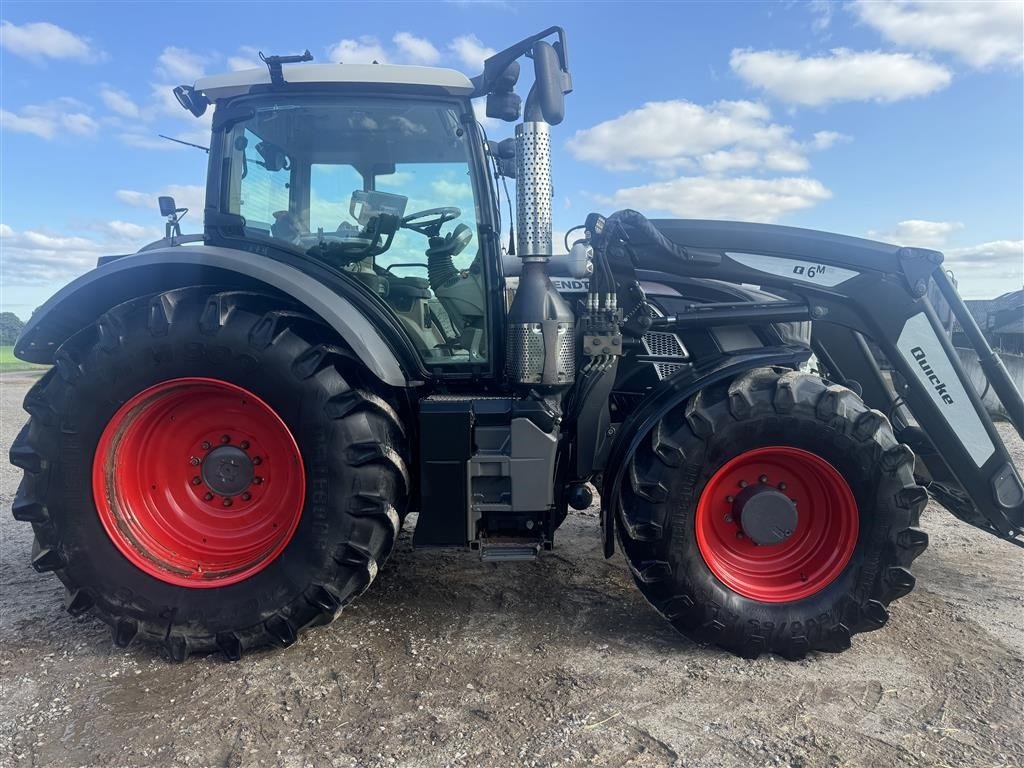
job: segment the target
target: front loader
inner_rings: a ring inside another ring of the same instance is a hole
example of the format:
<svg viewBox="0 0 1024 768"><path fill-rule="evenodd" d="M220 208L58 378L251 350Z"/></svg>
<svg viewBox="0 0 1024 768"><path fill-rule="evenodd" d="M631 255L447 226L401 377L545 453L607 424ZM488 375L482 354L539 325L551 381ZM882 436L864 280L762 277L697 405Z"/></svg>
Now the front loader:
<svg viewBox="0 0 1024 768"><path fill-rule="evenodd" d="M265 58L266 68L213 76L174 89L180 103L197 117L213 109L203 234L181 236L182 208L162 199L168 236L134 254L104 257L97 268L66 286L34 314L15 347L19 359L53 365L25 396L30 418L11 448L11 461L25 471L12 514L34 527L33 567L60 577L73 615L91 611L112 627L114 643L155 642L174 660L217 649L232 660L263 644L290 645L304 628L329 621L373 582L411 511L417 511L413 545L472 549L485 561L530 560L550 549L569 508L586 509L599 489L605 554L619 545L644 596L683 633L747 657L844 650L855 634L885 625L890 603L914 588L910 565L928 544L919 519L929 492L960 519L1020 546L1024 515L1022 480L946 336L949 317L958 319L1018 434L1024 429L1022 398L962 304L937 252L806 230L722 221L649 220L635 210L588 216L568 254L552 257L550 129L561 122L572 83L564 31L554 26L491 57L473 80L450 70L380 65L308 64L309 55ZM517 123L513 139L489 142L472 109L475 98L485 98L489 117ZM505 244L502 192L511 176L516 185L515 237ZM516 93L522 57L532 60L534 80L524 103Z"/></svg>

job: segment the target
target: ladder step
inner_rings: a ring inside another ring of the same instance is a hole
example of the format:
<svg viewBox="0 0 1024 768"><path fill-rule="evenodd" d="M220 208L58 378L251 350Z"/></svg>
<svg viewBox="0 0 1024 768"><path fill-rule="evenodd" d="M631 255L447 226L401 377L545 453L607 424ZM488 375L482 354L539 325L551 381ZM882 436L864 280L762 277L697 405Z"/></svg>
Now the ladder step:
<svg viewBox="0 0 1024 768"><path fill-rule="evenodd" d="M509 542L507 543L482 543L480 551L481 561L490 562L531 561L537 558L541 550L541 542Z"/></svg>

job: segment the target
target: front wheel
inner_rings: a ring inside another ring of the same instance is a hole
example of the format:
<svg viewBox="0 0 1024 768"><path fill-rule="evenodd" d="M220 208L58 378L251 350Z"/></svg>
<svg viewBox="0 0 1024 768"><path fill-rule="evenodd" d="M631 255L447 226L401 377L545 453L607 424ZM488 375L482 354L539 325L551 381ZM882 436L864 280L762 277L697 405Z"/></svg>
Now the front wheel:
<svg viewBox="0 0 1024 768"><path fill-rule="evenodd" d="M114 642L123 646L137 639L160 644L172 659L218 649L231 659L268 642L288 646L307 625L326 622L367 587L394 546L408 497L404 434L396 413L383 399L359 386L358 370L343 349L321 341L331 337L313 318L265 295L189 288L131 301L113 309L60 347L54 367L27 394L25 406L32 417L11 448L11 460L25 472L13 509L15 518L32 523L36 537L31 563L38 570L55 572L68 589L67 609L76 615L92 610L112 627Z"/></svg>
<svg viewBox="0 0 1024 768"><path fill-rule="evenodd" d="M914 588L910 564L927 546L927 535L916 526L928 495L913 479L913 453L896 441L885 415L869 409L852 391L801 372L758 368L699 393L683 408L664 417L635 455L621 499L620 540L637 583L647 599L680 630L701 643L712 643L746 658L772 652L794 660L813 650L842 651L849 647L852 634L882 627L888 617L887 605Z"/></svg>

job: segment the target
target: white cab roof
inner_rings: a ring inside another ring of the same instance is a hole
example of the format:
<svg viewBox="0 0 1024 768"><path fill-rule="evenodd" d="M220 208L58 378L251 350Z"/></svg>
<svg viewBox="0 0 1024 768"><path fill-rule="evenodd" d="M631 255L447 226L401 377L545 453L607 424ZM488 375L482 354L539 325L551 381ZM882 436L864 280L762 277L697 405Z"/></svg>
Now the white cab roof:
<svg viewBox="0 0 1024 768"><path fill-rule="evenodd" d="M411 66L367 64L296 64L283 67L284 80L289 83L362 84L390 84L440 87L450 94L461 96L469 95L474 89L469 79L462 73L451 69ZM195 90L204 93L211 102L244 94L253 86L271 84L268 68L256 68L200 78L195 83Z"/></svg>

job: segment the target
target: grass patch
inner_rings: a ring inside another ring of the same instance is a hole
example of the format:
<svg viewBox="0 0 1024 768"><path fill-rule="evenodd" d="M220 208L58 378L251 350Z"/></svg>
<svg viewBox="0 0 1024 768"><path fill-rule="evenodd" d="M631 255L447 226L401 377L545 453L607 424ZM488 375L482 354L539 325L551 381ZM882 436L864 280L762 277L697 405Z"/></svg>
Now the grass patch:
<svg viewBox="0 0 1024 768"><path fill-rule="evenodd" d="M0 373L4 373L26 371L41 371L45 370L50 366L29 363L19 360L13 355L13 346L0 346Z"/></svg>

